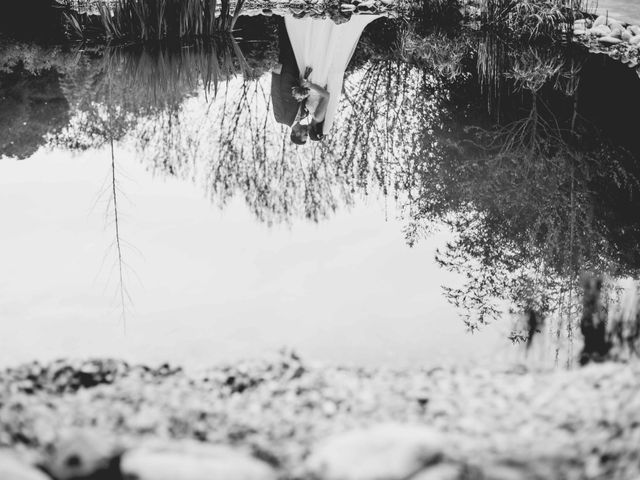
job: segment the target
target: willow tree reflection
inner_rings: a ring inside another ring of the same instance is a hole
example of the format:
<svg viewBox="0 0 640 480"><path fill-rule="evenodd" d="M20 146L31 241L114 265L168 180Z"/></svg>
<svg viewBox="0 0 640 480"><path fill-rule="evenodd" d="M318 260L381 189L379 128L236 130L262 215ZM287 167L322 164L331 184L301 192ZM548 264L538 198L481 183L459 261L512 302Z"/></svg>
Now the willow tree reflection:
<svg viewBox="0 0 640 480"><path fill-rule="evenodd" d="M477 82L486 90L489 109L498 122L492 125L468 129L468 134L457 138L448 158L435 158L423 176L417 218L428 224L436 220L444 220L456 234L456 240L438 253L438 260L443 267L459 272L468 279L462 287L445 289L449 298L463 309L465 321L472 330L502 315L500 300L506 299L518 311L535 311L549 320L558 337L565 333L570 345L580 303L579 277L583 270L597 271L613 279L638 274L639 221L628 222L622 239L618 212L638 209L637 156L607 141L590 119L582 118L580 100L580 59L558 52L528 49L479 58L480 66ZM522 331L514 331L513 339L522 338ZM485 43L480 52L489 52L491 46ZM441 189L432 189L428 185L442 185Z"/></svg>
<svg viewBox="0 0 640 480"><path fill-rule="evenodd" d="M637 221L627 220L626 230L618 224L619 213L636 207L635 155L612 145L580 111L581 58L566 53L530 49L495 52L489 39L480 39L480 48L470 49L471 59L449 56L464 65L477 61L478 69L443 68L441 57L402 58L398 49L360 65L348 75L333 134L318 143L295 148L288 142L288 131L272 118L268 77L231 79L209 103L204 103L202 94L183 103L180 108L137 134L145 160L156 170L194 180L202 185L214 203L224 207L234 196L241 196L259 220L271 223L303 218L319 221L362 195L376 194L397 202L407 223L407 241L412 244L434 228L444 225L455 233L455 240L437 254L442 267L459 272L468 280L462 287L445 289L450 300L460 307L469 329L476 329L503 314L501 306L506 299L515 311L534 310L547 319L557 335L571 337L579 303L578 274L586 269L607 273L616 278L636 274L640 263L632 250L639 240ZM514 330L513 339L522 338L522 332Z"/></svg>

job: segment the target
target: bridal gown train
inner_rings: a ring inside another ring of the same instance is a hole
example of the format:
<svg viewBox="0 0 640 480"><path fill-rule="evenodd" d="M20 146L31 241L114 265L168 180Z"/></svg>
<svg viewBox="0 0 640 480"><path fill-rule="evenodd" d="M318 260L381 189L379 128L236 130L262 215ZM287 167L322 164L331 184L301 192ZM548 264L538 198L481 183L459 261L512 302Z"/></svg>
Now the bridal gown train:
<svg viewBox="0 0 640 480"><path fill-rule="evenodd" d="M349 22L338 25L329 19L322 19L285 17L285 24L300 72L304 72L307 67L312 67L310 81L326 89L330 95L324 122L323 131L325 135L329 133L336 114L342 90L345 72L354 52L364 28L371 22L380 17L380 15L354 15Z"/></svg>

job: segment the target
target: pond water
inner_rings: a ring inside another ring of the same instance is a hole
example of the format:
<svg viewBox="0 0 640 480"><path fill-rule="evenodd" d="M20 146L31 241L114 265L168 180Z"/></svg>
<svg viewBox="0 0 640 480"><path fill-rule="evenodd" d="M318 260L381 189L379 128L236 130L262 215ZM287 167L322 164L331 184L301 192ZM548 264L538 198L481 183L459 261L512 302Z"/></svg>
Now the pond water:
<svg viewBox="0 0 640 480"><path fill-rule="evenodd" d="M313 361L375 365L512 362L522 360L528 328L521 315L532 308L547 319L532 357L560 365L573 355L580 298L579 273L586 268L605 272L612 281L636 276L640 261L637 183L640 142L632 119L640 106L640 77L627 67L579 50L522 49L473 32L444 33L419 26L407 32L405 22L368 16L334 27L326 21L257 16L240 18L236 41L151 49L46 47L5 41L0 51L0 216L4 230L0 240L0 364L68 356L119 356L137 361L209 364L291 347ZM353 57L315 62L311 77L332 88L321 140L294 145L287 119L286 69L304 66L305 31L319 32L335 50L353 42Z"/></svg>

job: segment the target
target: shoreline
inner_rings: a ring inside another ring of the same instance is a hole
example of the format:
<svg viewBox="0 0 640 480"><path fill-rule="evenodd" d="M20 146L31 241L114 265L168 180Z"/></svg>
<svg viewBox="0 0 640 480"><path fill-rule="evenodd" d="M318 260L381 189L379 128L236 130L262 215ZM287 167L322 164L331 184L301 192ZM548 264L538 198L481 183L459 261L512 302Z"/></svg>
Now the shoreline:
<svg viewBox="0 0 640 480"><path fill-rule="evenodd" d="M540 372L479 369L409 369L399 372L371 369L308 366L294 354L284 354L277 358L212 368L196 374L167 366L156 369L129 365L116 360L42 366L40 370L30 370L30 365L0 373L0 446L21 451L36 463L51 462L47 452L78 436L96 434L99 451L101 442L117 446L118 451L128 451L152 440L163 443L165 449L183 451L185 442L230 447L247 452L255 459L267 459L278 478L293 479L311 467L308 462L325 442L345 442L343 436L360 438L352 448L367 451L366 441L357 435L365 429L380 430L381 442L397 437L408 442L417 431L442 438L440 467L468 472L477 472L477 476L441 478L621 478L640 474L640 453L637 448L640 437L640 364L603 363L571 371ZM512 476L494 477L486 473L508 465Z"/></svg>

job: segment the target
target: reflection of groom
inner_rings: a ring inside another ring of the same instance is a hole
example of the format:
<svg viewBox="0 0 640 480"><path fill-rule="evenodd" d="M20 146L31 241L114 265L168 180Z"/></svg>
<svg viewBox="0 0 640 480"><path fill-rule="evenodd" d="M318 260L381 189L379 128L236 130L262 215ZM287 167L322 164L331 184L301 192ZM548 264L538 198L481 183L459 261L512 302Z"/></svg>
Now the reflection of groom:
<svg viewBox="0 0 640 480"><path fill-rule="evenodd" d="M292 88L299 84L300 73L295 56L284 21L281 17L278 22L279 42L279 63L272 71L271 95L275 118L277 122L290 126L294 123L298 112L299 102L292 96Z"/></svg>

